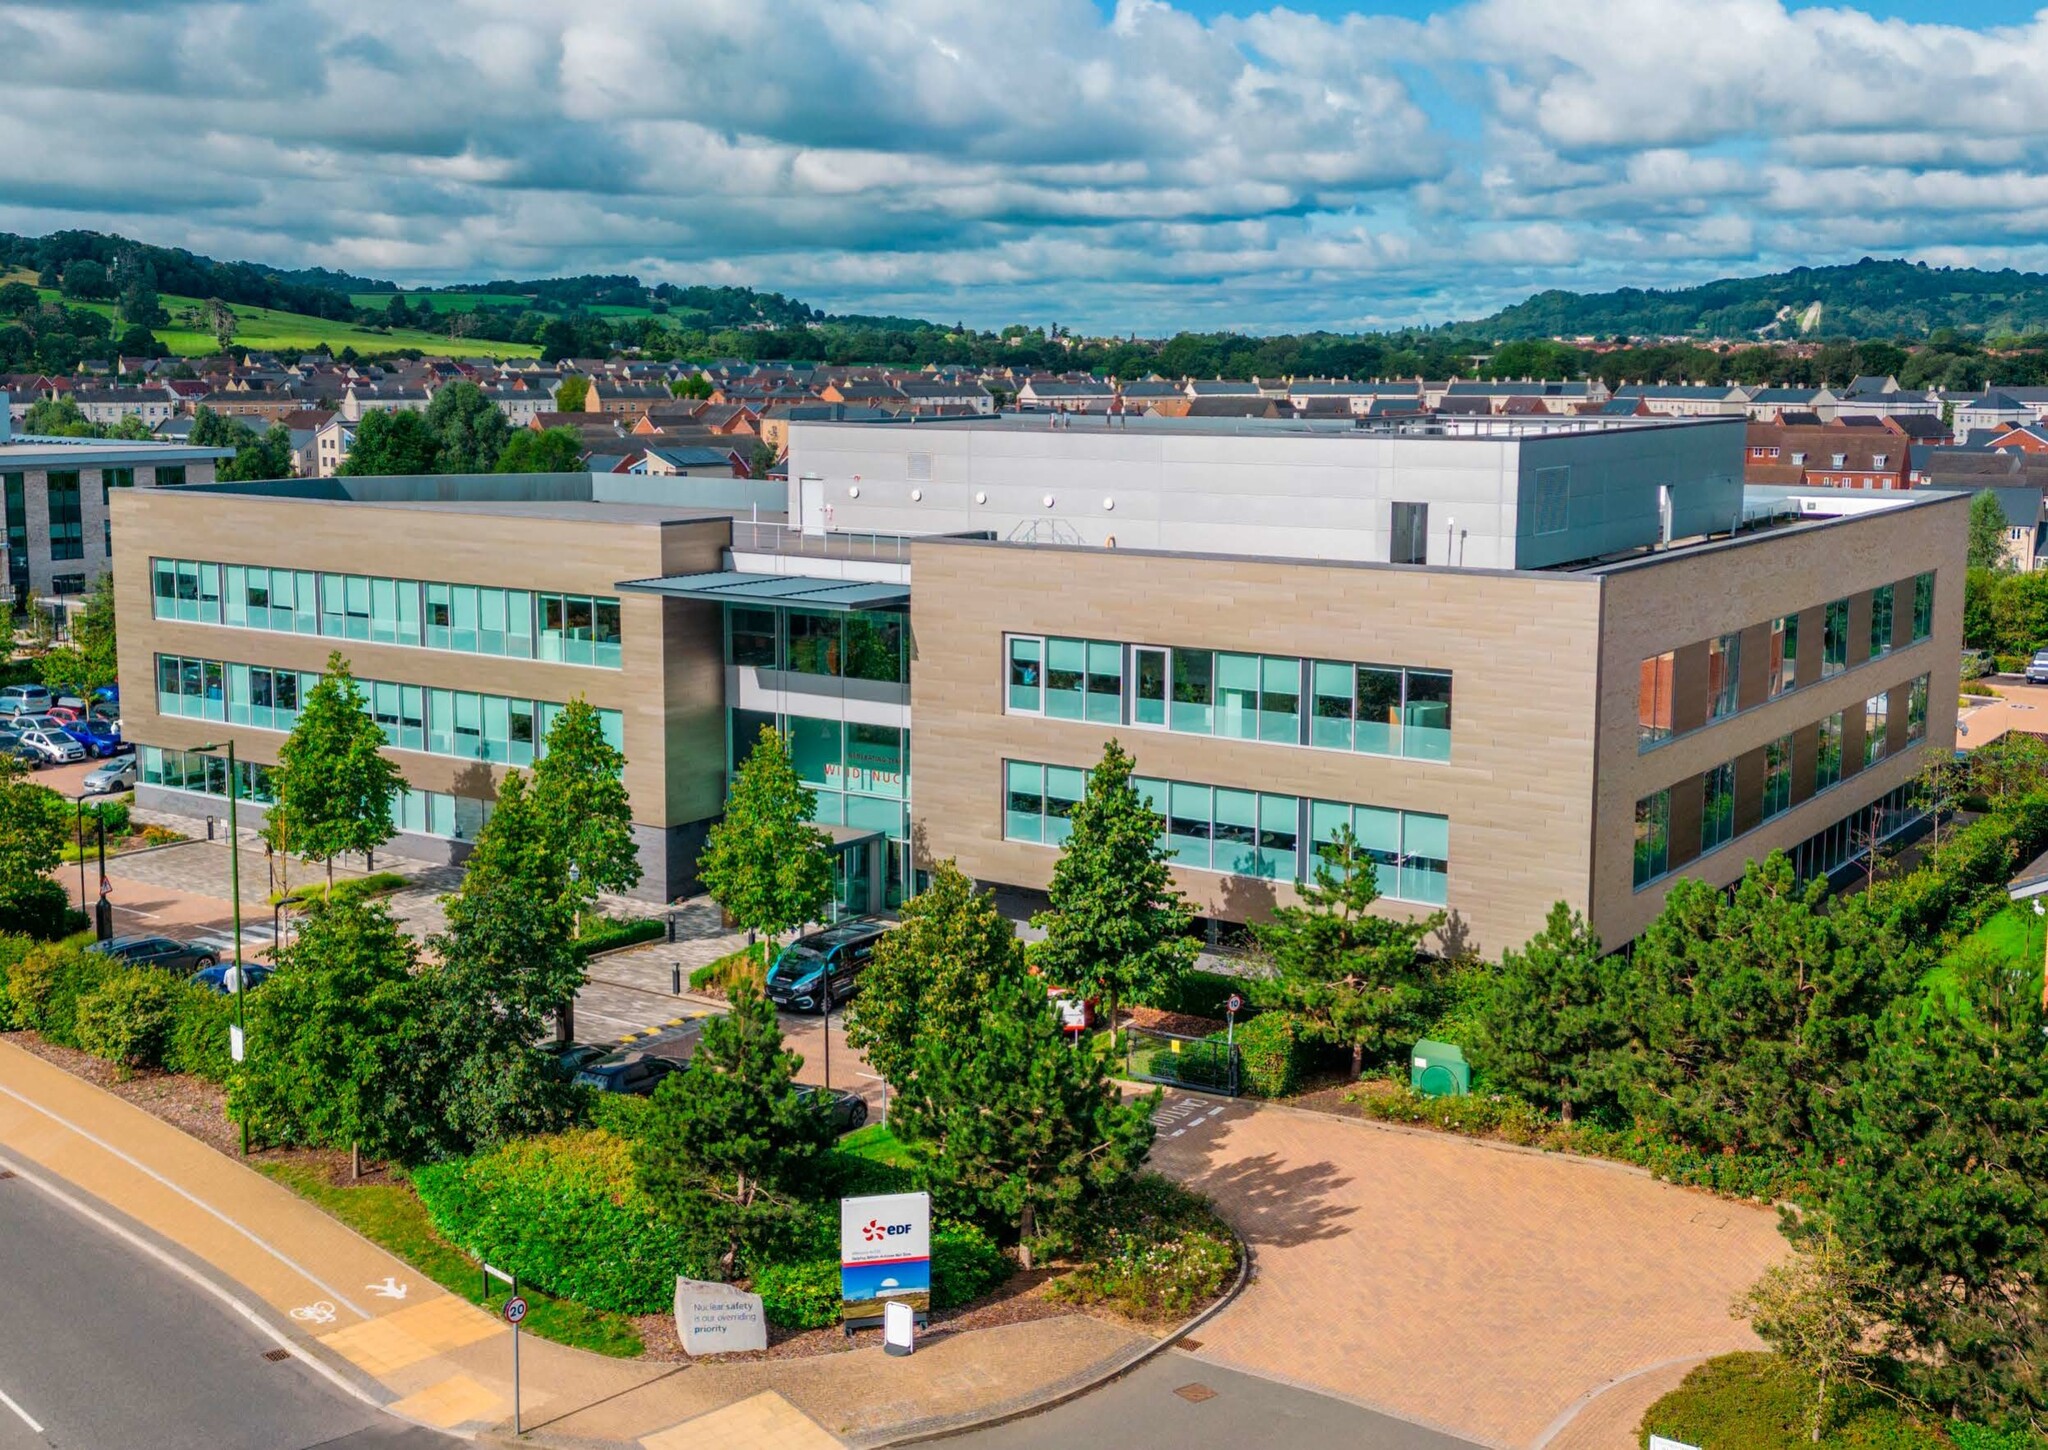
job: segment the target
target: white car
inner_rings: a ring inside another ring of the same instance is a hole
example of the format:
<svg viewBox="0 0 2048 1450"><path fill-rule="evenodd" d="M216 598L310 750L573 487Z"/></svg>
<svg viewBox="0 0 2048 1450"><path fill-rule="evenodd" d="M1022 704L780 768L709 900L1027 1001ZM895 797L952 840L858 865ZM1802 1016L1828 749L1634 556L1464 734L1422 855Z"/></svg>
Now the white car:
<svg viewBox="0 0 2048 1450"><path fill-rule="evenodd" d="M2024 676L2029 683L2048 683L2048 650L2036 652L2025 669Z"/></svg>
<svg viewBox="0 0 2048 1450"><path fill-rule="evenodd" d="M131 754L113 759L89 772L82 781L82 790L87 794L97 795L132 789L137 779L136 758Z"/></svg>
<svg viewBox="0 0 2048 1450"><path fill-rule="evenodd" d="M86 759L84 747L72 739L60 729L32 726L18 731L19 740L34 749L47 760L54 763L68 763Z"/></svg>

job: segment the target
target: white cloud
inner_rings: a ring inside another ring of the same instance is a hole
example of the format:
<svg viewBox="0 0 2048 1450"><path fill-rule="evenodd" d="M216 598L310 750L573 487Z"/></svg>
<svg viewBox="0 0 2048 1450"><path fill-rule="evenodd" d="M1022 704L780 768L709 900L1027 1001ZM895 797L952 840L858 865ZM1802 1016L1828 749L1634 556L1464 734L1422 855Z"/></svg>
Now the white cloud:
<svg viewBox="0 0 2048 1450"><path fill-rule="evenodd" d="M1166 0L1044 0L1027 7L934 0L663 0L606 8L445 0L396 7L351 0L224 0L59 6L0 1L0 226L20 232L90 224L208 252L430 280L595 270L777 287L830 307L1103 327L1368 325L1483 311L1543 286L1661 285L1879 251L1995 265L2048 256L2048 17L2004 30L1904 24L1849 8L1788 10L1777 0L1468 0L1419 23L1367 15L1325 20L1280 7L1203 22Z"/></svg>

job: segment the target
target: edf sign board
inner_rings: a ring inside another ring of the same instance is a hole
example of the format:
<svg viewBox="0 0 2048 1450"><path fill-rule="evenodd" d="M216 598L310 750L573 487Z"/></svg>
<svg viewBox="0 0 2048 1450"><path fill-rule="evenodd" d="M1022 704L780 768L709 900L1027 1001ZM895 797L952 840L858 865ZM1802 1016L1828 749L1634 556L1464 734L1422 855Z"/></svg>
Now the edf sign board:
<svg viewBox="0 0 2048 1450"><path fill-rule="evenodd" d="M930 1201L925 1192L841 1199L841 1257L842 1317L848 1320L880 1318L884 1302L901 1301L922 1312L930 1307Z"/></svg>

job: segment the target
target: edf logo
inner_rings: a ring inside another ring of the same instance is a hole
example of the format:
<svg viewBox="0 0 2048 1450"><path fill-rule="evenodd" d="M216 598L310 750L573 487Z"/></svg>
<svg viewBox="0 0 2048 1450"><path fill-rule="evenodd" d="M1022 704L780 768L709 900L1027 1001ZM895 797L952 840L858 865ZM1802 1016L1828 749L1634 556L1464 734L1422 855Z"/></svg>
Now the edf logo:
<svg viewBox="0 0 2048 1450"><path fill-rule="evenodd" d="M911 1224L885 1224L878 1220L871 1219L863 1228L862 1233L865 1241L876 1242L892 1236L908 1235L911 1231Z"/></svg>

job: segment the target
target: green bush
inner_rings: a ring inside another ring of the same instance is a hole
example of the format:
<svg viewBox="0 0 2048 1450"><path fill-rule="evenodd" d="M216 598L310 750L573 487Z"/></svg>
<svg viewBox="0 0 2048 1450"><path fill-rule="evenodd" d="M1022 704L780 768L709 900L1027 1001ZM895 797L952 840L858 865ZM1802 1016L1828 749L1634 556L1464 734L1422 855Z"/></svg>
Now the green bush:
<svg viewBox="0 0 2048 1450"><path fill-rule="evenodd" d="M63 886L48 877L39 877L29 881L0 884L0 934L23 934L41 941L59 940L89 926L90 922L85 913L71 906Z"/></svg>
<svg viewBox="0 0 2048 1450"><path fill-rule="evenodd" d="M1149 1004L1165 1011L1218 1020L1226 1019L1228 998L1234 993L1247 996L1245 979L1197 969L1184 972L1178 981Z"/></svg>
<svg viewBox="0 0 2048 1450"><path fill-rule="evenodd" d="M1751 1352L1724 1355L1704 1362L1644 1414L1637 1436L1644 1447L1652 1434L1719 1450L1811 1450L1807 1419L1814 1391L1810 1381L1774 1354ZM1831 1395L1831 1412L1820 1444L1824 1450L1947 1450L1943 1430L1961 1450L2020 1450L2039 1441L2014 1441L1978 1426L1944 1423L1939 1431L1874 1392L1851 1385Z"/></svg>
<svg viewBox="0 0 2048 1450"><path fill-rule="evenodd" d="M20 1026L9 990L9 984L13 970L36 946L35 940L22 933L0 934L0 1031L15 1031Z"/></svg>
<svg viewBox="0 0 2048 1450"><path fill-rule="evenodd" d="M127 1070L159 1065L172 1032L180 985L159 971L118 971L76 999L75 1025L78 1047Z"/></svg>
<svg viewBox="0 0 2048 1450"><path fill-rule="evenodd" d="M27 953L9 972L8 990L15 1020L20 1027L39 1032L49 1040L63 1046L78 1047L76 1023L78 1001L113 975L133 973L135 969L115 964L104 957L72 945L46 944Z"/></svg>
<svg viewBox="0 0 2048 1450"><path fill-rule="evenodd" d="M666 925L662 919L649 917L619 918L597 916L584 919L581 933L576 942L576 950L582 957L625 946L659 939L665 935Z"/></svg>
<svg viewBox="0 0 2048 1450"><path fill-rule="evenodd" d="M765 991L765 944L758 944L728 954L693 970L687 979L693 992L713 989L727 994L735 982L743 976L751 976Z"/></svg>
<svg viewBox="0 0 2048 1450"><path fill-rule="evenodd" d="M1298 1017L1284 1011L1269 1011L1240 1022L1235 1029L1235 1042L1239 1050L1242 1087L1247 1093L1270 1098L1284 1097L1296 1091L1314 1053ZM1222 1040L1222 1034L1212 1034L1212 1040Z"/></svg>
<svg viewBox="0 0 2048 1450"><path fill-rule="evenodd" d="M624 1094L592 1091L586 1095L586 1109L589 1126L630 1142L641 1134L651 1103L651 1098Z"/></svg>
<svg viewBox="0 0 2048 1450"><path fill-rule="evenodd" d="M706 1265L691 1262L678 1231L662 1221L635 1183L628 1143L611 1133L582 1129L514 1141L488 1153L419 1169L413 1183L438 1231L462 1248L549 1292L598 1308L630 1313L658 1312L672 1307L675 1276L705 1277Z"/></svg>
<svg viewBox="0 0 2048 1450"><path fill-rule="evenodd" d="M1135 1318L1180 1319L1223 1290L1239 1264L1236 1237L1215 1215L1206 1199L1155 1173L1144 1173L1100 1209L1096 1222L1087 1226L1077 1253L1083 1262L1047 1290L1055 1298L1078 1305L1105 1304Z"/></svg>
<svg viewBox="0 0 2048 1450"><path fill-rule="evenodd" d="M271 899L273 905L288 902L306 904L324 900L339 902L360 899L392 893L403 889L411 883L409 878L397 872L381 871L358 877L345 878L335 882L331 892L324 881L306 883L293 888L287 893L274 894Z"/></svg>
<svg viewBox="0 0 2048 1450"><path fill-rule="evenodd" d="M126 800L112 800L98 803L83 803L77 808L86 845L89 850L96 848L96 833L102 825L110 843L127 836L132 830L130 806ZM78 834L74 831L74 847Z"/></svg>
<svg viewBox="0 0 2048 1450"><path fill-rule="evenodd" d="M225 1082L230 1066L229 1026L234 1021L234 1002L230 995L183 983L174 983L176 991L174 1019L163 1052L163 1065L167 1071L194 1075L215 1083ZM244 1010L254 1011L253 995Z"/></svg>
<svg viewBox="0 0 2048 1450"><path fill-rule="evenodd" d="M754 1271L751 1291L762 1296L764 1313L770 1322L785 1329L801 1330L825 1327L839 1321L841 1310L840 1268L836 1260L828 1258L765 1265Z"/></svg>
<svg viewBox="0 0 2048 1450"><path fill-rule="evenodd" d="M981 1228L969 1223L942 1222L934 1226L931 1243L932 1308L946 1310L984 1296L1010 1277L1016 1265Z"/></svg>

